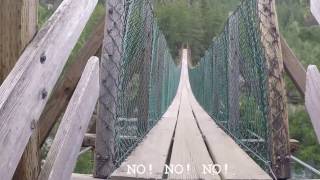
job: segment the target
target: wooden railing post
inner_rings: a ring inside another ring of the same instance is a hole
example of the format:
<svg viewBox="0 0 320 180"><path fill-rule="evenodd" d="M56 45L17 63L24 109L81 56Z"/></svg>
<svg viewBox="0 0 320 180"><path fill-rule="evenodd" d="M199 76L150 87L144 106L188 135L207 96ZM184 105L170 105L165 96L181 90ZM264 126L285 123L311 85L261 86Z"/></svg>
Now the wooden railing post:
<svg viewBox="0 0 320 180"><path fill-rule="evenodd" d="M240 32L239 31L239 21L238 16L230 16L229 19L229 44L228 67L228 102L229 106L228 111L229 112L228 127L231 131L231 132L235 133L239 130L240 112L240 100L239 102L240 94L240 66L239 68L240 58L239 39L236 37L239 37Z"/></svg>
<svg viewBox="0 0 320 180"><path fill-rule="evenodd" d="M316 19L318 22L319 25L320 23L320 1L318 0L310 0L311 11L313 15Z"/></svg>
<svg viewBox="0 0 320 180"><path fill-rule="evenodd" d="M261 41L264 48L267 70L268 101L268 107L269 145L269 149L271 161L271 168L275 176L279 179L286 179L290 177L290 153L289 144L288 121L287 102L284 78L284 70L281 50L280 37L276 12L275 7L275 0L258 0L258 8L261 22L260 26L261 34Z"/></svg>
<svg viewBox="0 0 320 180"><path fill-rule="evenodd" d="M50 19L48 23L42 28L24 50L19 59L12 70L4 81L0 88L0 123L4 126L0 126L0 144L1 148L0 155L0 178L5 180L12 179L13 175L31 136L34 132L40 116L56 82L63 69L66 62L83 29L97 3L97 0L65 0L63 3ZM61 32L68 32L67 37ZM20 179L27 179L25 177Z"/></svg>
<svg viewBox="0 0 320 180"><path fill-rule="evenodd" d="M320 145L320 119L319 121L320 113L319 111L320 107L320 74L318 68L314 65L309 65L309 66L307 70L306 92L305 100L305 104L306 110L307 110L309 115L317 137L317 138Z"/></svg>
<svg viewBox="0 0 320 180"><path fill-rule="evenodd" d="M144 32L146 36L145 43L144 53L143 57L142 66L139 79L140 83L139 84L139 100L138 98L139 104L138 103L139 109L139 120L138 127L139 135L143 135L145 131L146 131L148 127L149 111L149 92L150 74L150 70L152 55L152 24L153 22L151 9L150 2L148 1L144 1L145 16L144 23Z"/></svg>
<svg viewBox="0 0 320 180"><path fill-rule="evenodd" d="M122 58L122 44L124 29L124 12L125 0L108 0L106 4L106 20L105 31L100 68L100 94L98 104L98 118L96 124L96 140L95 163L95 169L94 176L100 178L105 178L110 175L114 168L115 147L114 136L114 124L116 120L117 96L119 81L118 77L120 72L120 65Z"/></svg>
<svg viewBox="0 0 320 180"><path fill-rule="evenodd" d="M0 83L2 83L14 66L22 52L26 46L32 39L36 33L37 29L37 0L19 0L15 1L9 0L5 0L1 3L0 10L0 65ZM38 129L36 124L34 127L33 134L30 138L27 146L21 158L18 166L15 172L13 179L33 180L37 178L39 171L39 150L37 145L38 141Z"/></svg>

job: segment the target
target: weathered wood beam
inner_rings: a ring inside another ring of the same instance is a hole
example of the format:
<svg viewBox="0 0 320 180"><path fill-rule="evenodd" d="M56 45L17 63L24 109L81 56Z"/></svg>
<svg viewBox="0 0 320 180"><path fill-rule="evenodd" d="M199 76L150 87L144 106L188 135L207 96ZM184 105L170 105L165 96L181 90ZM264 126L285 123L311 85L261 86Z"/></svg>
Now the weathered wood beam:
<svg viewBox="0 0 320 180"><path fill-rule="evenodd" d="M228 81L229 85L228 92L228 97L229 113L228 126L231 131L232 132L236 134L239 129L240 119L240 90L239 92L240 86L240 66L239 68L240 58L239 54L240 52L240 43L238 38L240 34L239 29L239 20L237 15L234 15L229 17L229 35L228 40L229 40L228 73ZM234 12L237 13L239 12Z"/></svg>
<svg viewBox="0 0 320 180"><path fill-rule="evenodd" d="M114 156L115 158L114 150L115 146L114 137L114 125L116 118L116 111L117 97L119 81L118 77L119 77L122 52L122 42L124 34L124 26L125 0L108 0L106 4L106 22L100 67L100 93L98 105L98 118L96 122L96 135L95 168L94 177L102 178L106 178L110 175L114 168Z"/></svg>
<svg viewBox="0 0 320 180"><path fill-rule="evenodd" d="M314 130L318 139L319 144L320 142L320 118L319 120L320 114L320 75L319 71L315 65L310 65L307 70L307 79L306 88L305 105L311 119L312 125L313 123Z"/></svg>
<svg viewBox="0 0 320 180"><path fill-rule="evenodd" d="M318 0L310 0L310 8L313 15L315 17L319 24L320 24L320 1Z"/></svg>
<svg viewBox="0 0 320 180"><path fill-rule="evenodd" d="M295 55L288 45L284 38L281 35L280 37L282 54L283 59L284 67L286 71L298 90L302 96L303 97L304 97L306 88L306 71L304 67L302 65L299 60Z"/></svg>
<svg viewBox="0 0 320 180"><path fill-rule="evenodd" d="M2 83L14 66L24 49L27 45L32 39L36 33L37 29L37 7L38 5L37 0L19 0L15 1L9 0L5 0L1 2L0 11L0 71L0 83ZM18 180L22 179L27 180L33 180L37 178L40 169L39 162L39 152L37 144L38 142L38 130L36 129L32 135L16 170L13 178Z"/></svg>
<svg viewBox="0 0 320 180"><path fill-rule="evenodd" d="M271 160L271 168L277 179L285 179L290 178L290 153L289 142L288 121L287 102L285 89L284 70L281 50L280 37L276 9L275 0L258 0L258 5L260 21L261 38L262 46L263 44L266 60L267 69L268 95L268 124L270 130L269 134L270 146L269 148Z"/></svg>
<svg viewBox="0 0 320 180"><path fill-rule="evenodd" d="M82 145L82 147L88 147L90 146L95 147L96 136L97 135L93 134L86 133L83 140Z"/></svg>
<svg viewBox="0 0 320 180"><path fill-rule="evenodd" d="M90 174L81 174L73 173L71 179L72 180L100 180L102 179L95 178Z"/></svg>
<svg viewBox="0 0 320 180"><path fill-rule="evenodd" d="M96 55L102 45L104 28L104 17L103 17L92 32L82 48L79 51L79 53L74 60L71 61L64 70L63 78L60 78L56 84L53 92L49 99L48 103L46 104L45 108L40 117L39 122L40 139L39 146L43 146L42 145L50 132L55 123L62 115L69 101L80 78L84 68L88 60L91 56Z"/></svg>
<svg viewBox="0 0 320 180"><path fill-rule="evenodd" d="M92 57L88 62L74 93L70 101L60 125L42 170L39 176L39 180L55 180L70 179L81 147L82 142L97 101L99 93L99 59L96 57Z"/></svg>
<svg viewBox="0 0 320 180"><path fill-rule="evenodd" d="M19 161L31 135L34 131L41 113L63 68L66 61L82 31L97 3L97 0L65 0L62 4L50 19L43 29L41 29L33 40L24 51L13 69L5 80L0 88L0 144L1 148L0 155L0 178L6 180L11 179Z"/></svg>
<svg viewBox="0 0 320 180"><path fill-rule="evenodd" d="M37 30L37 0L18 0L14 1L10 0L2 0L0 8L0 44L1 42L0 51L0 83L2 83L5 79L12 69L26 46L34 36Z"/></svg>
<svg viewBox="0 0 320 180"><path fill-rule="evenodd" d="M143 57L143 61L141 62L140 66L142 66L141 70L139 73L139 88L138 92L139 96L138 101L138 116L139 118L138 125L139 135L143 135L145 131L147 131L148 126L149 112L149 97L150 75L150 68L152 56L152 47L153 19L152 13L150 8L149 7L149 1L144 1L145 11L144 18L145 16L144 23L144 32L146 37Z"/></svg>

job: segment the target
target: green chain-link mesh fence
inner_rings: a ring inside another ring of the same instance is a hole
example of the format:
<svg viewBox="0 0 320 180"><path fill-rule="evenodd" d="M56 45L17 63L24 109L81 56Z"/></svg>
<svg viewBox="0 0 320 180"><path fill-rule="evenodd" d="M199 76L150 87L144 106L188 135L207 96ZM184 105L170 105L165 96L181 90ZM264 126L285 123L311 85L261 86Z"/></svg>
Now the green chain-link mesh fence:
<svg viewBox="0 0 320 180"><path fill-rule="evenodd" d="M261 42L260 21L257 0L245 0L229 18L222 33L213 39L211 46L206 51L204 57L202 57L198 65L190 69L190 81L194 95L202 106L215 121L240 144L256 162L268 171L270 167L269 142L269 131L267 119L268 112L267 89L267 75L266 60L263 46Z"/></svg>
<svg viewBox="0 0 320 180"><path fill-rule="evenodd" d="M116 116L115 125L115 166L119 165L127 156L130 152L143 138L146 134L156 123L159 120L170 104L176 92L179 80L180 72L180 68L176 66L169 51L164 35L160 32L153 15L152 8L152 4L150 1L134 0L128 0L125 5L125 29L123 41L123 48L119 79Z"/></svg>

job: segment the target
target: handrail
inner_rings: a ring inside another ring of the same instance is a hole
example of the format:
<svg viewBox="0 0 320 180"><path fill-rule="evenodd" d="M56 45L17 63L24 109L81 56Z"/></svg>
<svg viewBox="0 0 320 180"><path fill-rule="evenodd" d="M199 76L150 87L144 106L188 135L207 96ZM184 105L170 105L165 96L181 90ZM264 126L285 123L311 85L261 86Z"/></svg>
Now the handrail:
<svg viewBox="0 0 320 180"><path fill-rule="evenodd" d="M39 180L47 180L70 179L74 167L79 153L82 142L97 101L99 93L99 59L93 56L88 62L75 91L70 101L60 125L57 133L49 152L42 170L39 176Z"/></svg>
<svg viewBox="0 0 320 180"><path fill-rule="evenodd" d="M31 135L35 128L41 113L66 62L71 52L97 3L97 0L65 0L49 20L45 26L38 32L36 36L28 46L20 57L17 63L0 88L0 144L1 148L0 155L0 178L6 180L11 179Z"/></svg>
<svg viewBox="0 0 320 180"><path fill-rule="evenodd" d="M306 71L299 60L288 45L286 41L283 36L280 36L281 45L282 51L283 60L285 69L289 76L291 78L299 92L304 98L306 87Z"/></svg>
<svg viewBox="0 0 320 180"><path fill-rule="evenodd" d="M312 13L320 25L320 1L318 0L312 0L310 1L310 5L311 9L310 7Z"/></svg>
<svg viewBox="0 0 320 180"><path fill-rule="evenodd" d="M317 136L318 140L319 144L320 142L320 119L319 121L320 114L320 110L319 112L320 106L320 75L319 71L315 65L310 65L307 70L306 90L305 101L305 106L307 110L314 128L314 130Z"/></svg>

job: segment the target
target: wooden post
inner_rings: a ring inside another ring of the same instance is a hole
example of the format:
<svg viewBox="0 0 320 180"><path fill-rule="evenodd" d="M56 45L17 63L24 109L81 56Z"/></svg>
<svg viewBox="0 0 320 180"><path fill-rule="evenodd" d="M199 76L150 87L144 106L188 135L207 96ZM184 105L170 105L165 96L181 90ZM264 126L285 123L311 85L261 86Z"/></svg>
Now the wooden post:
<svg viewBox="0 0 320 180"><path fill-rule="evenodd" d="M320 24L320 1L318 0L310 0L310 8L313 15L315 17L319 24Z"/></svg>
<svg viewBox="0 0 320 180"><path fill-rule="evenodd" d="M99 95L99 59L96 57L91 57L88 62L84 70L80 80L70 101L63 117L56 135L49 152L38 179L41 180L66 180L70 179L79 153L84 136L93 112Z"/></svg>
<svg viewBox="0 0 320 180"><path fill-rule="evenodd" d="M37 0L19 0L15 1L9 0L4 0L0 7L0 53L0 83L2 83L14 66L22 52L26 46L34 36L37 30ZM38 131L36 125L35 128L27 146L21 158L13 179L17 179L32 180L37 178L39 171L39 150L37 145L38 139Z"/></svg>
<svg viewBox="0 0 320 180"><path fill-rule="evenodd" d="M239 45L240 47L238 36L239 38L239 22L238 17L240 16L235 15L229 17L229 54L228 63L228 91L229 89L228 96L228 100L229 106L228 113L229 111L228 128L229 128L231 132L235 133L239 130L240 112L240 106L239 102L240 94L240 71L239 66L240 56L240 52Z"/></svg>
<svg viewBox="0 0 320 180"><path fill-rule="evenodd" d="M320 119L319 121L320 114L320 110L319 112L320 106L320 75L319 71L315 65L309 65L308 69L307 70L307 79L306 88L305 105L311 120L315 132L318 139L319 145L320 143Z"/></svg>
<svg viewBox="0 0 320 180"><path fill-rule="evenodd" d="M28 141L35 130L38 120L52 90L72 50L97 3L97 0L65 0L63 4L55 14L51 18L47 24L41 29L23 52L16 64L3 83L0 88L0 121L2 125L0 128L0 144L1 148L0 155L0 175L1 179L11 179L21 158ZM61 32L69 32L67 37Z"/></svg>
<svg viewBox="0 0 320 180"><path fill-rule="evenodd" d="M110 175L114 168L115 144L114 139L114 124L116 120L116 112L117 96L119 81L118 77L120 69L120 65L122 58L122 42L124 34L124 26L125 0L108 0L106 4L106 20L105 31L100 68L100 94L98 103L98 118L96 124L96 140L95 163L95 169L94 176L100 178L105 178Z"/></svg>
<svg viewBox="0 0 320 180"><path fill-rule="evenodd" d="M144 18L145 16L144 25L144 32L146 36L144 53L143 60L142 62L143 66L141 69L139 80L140 80L139 85L139 100L138 98L139 104L138 103L139 108L139 128L138 126L139 135L143 135L145 131L146 131L148 127L149 111L149 91L150 73L150 69L152 54L152 15L151 8L149 2L150 1L144 1L144 7L145 11Z"/></svg>
<svg viewBox="0 0 320 180"><path fill-rule="evenodd" d="M269 130L269 138L271 165L272 170L278 179L286 179L290 177L290 150L289 145L288 122L287 102L284 78L284 70L282 57L279 31L275 4L275 0L258 0L259 15L261 22L260 26L261 34L261 41L264 48L268 73L268 102L269 108L268 112Z"/></svg>
<svg viewBox="0 0 320 180"><path fill-rule="evenodd" d="M36 32L37 20L37 0L14 0L16 1L8 0L2 0L0 8L0 44L1 42L0 51L0 82L2 83L14 66L25 47L30 41L34 36Z"/></svg>

